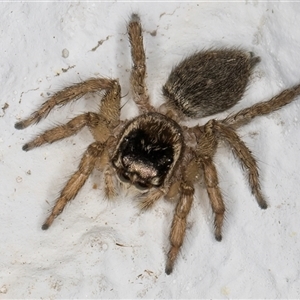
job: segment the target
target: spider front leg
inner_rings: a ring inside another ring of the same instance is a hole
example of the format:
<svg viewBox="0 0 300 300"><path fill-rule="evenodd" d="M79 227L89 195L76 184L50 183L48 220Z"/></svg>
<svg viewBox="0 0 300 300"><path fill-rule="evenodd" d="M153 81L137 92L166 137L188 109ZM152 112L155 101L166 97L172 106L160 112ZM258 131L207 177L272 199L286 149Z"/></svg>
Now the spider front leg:
<svg viewBox="0 0 300 300"><path fill-rule="evenodd" d="M152 111L156 110L150 105L148 91L145 83L146 71L146 60L144 48L143 43L142 28L138 14L132 14L131 20L128 25L128 31L129 39L131 47L131 53L133 64L131 74L131 87L135 103L137 104L141 113Z"/></svg>
<svg viewBox="0 0 300 300"><path fill-rule="evenodd" d="M99 141L103 143L107 140L111 132L118 124L120 120L120 87L117 81L111 81L112 85L112 88L106 92L101 101L100 110L100 114L90 112L77 116L67 123L53 128L44 132L28 143L23 146L23 151L28 151L36 147L38 147L46 143L52 143L75 134L85 126L88 126L94 136L95 140ZM57 93L45 103L42 105L41 109L34 113L35 116L41 115L41 111L44 111L44 107L51 107L53 104L55 98L57 103L63 101L57 97ZM32 116L28 119L20 122L15 125L18 126L21 124L28 124L29 120L33 122ZM72 87L77 91L78 85L65 89L70 93ZM19 127L24 128L26 127Z"/></svg>
<svg viewBox="0 0 300 300"><path fill-rule="evenodd" d="M105 147L102 143L98 142L93 142L88 148L85 152L82 158L77 171L75 172L69 180L66 185L63 189L54 206L51 213L41 228L44 230L48 229L53 222L56 217L61 213L68 202L75 198L75 197L84 184L94 168L96 163L100 160L103 153Z"/></svg>
<svg viewBox="0 0 300 300"><path fill-rule="evenodd" d="M107 185L105 190L107 198L114 195L114 189L111 171L108 165L109 155L107 148L112 146L114 142L113 130L120 124L120 85L116 80L104 79L91 79L87 81L67 88L57 93L41 106L42 107L29 118L16 124L16 128L22 129L46 116L55 105L63 105L72 100L76 100L81 96L88 92L105 89L106 92L101 101L99 114L90 112L78 116L67 123L56 127L47 131L42 134L23 146L23 150L27 151L44 144L53 142L75 134L84 126L88 126L96 141L88 147L82 158L78 169L69 180L57 200L52 212L42 227L42 229L47 229L51 225L53 221L63 210L66 204L75 197L84 184L94 168L97 167L104 172L105 181Z"/></svg>
<svg viewBox="0 0 300 300"><path fill-rule="evenodd" d="M56 93L49 99L43 103L39 110L33 113L30 117L15 124L15 129L23 129L35 123L38 123L41 119L46 117L53 108L58 105L62 106L66 104L71 101L76 100L80 98L86 94L91 92L95 92L103 90L110 90L114 88L116 81L104 78L95 79L97 78L92 78L88 80L74 85L66 88Z"/></svg>
<svg viewBox="0 0 300 300"><path fill-rule="evenodd" d="M88 124L93 124L94 120L98 121L99 117L96 113L87 113L78 116L74 118L66 124L60 125L56 127L46 131L42 134L38 136L31 141L25 144L22 148L24 151L28 151L40 146L46 143L52 143L56 141L60 140L73 135L77 133L81 129Z"/></svg>
<svg viewBox="0 0 300 300"><path fill-rule="evenodd" d="M166 198L171 198L176 197L179 193L179 200L176 207L171 228L170 239L171 248L168 253L168 257L165 271L168 275L172 272L175 261L183 242L186 230L186 220L191 208L194 196L194 183L199 182L200 174L200 162L195 155L196 154L192 151L187 146L185 156L189 151L190 156L184 165L185 167L181 170L182 176L180 179L175 177L166 194Z"/></svg>
<svg viewBox="0 0 300 300"><path fill-rule="evenodd" d="M175 214L172 222L170 238L171 247L168 253L168 257L165 271L168 275L172 272L175 261L181 246L182 246L186 230L186 220L188 215L190 211L193 200L194 192L194 188L192 184L184 181L181 185L181 196L175 210Z"/></svg>

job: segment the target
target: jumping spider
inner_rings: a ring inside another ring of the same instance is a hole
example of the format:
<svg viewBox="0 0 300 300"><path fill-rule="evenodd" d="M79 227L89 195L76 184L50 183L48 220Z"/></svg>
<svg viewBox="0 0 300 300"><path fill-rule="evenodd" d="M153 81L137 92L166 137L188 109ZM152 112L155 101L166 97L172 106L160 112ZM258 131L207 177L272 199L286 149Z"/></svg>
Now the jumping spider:
<svg viewBox="0 0 300 300"><path fill-rule="evenodd" d="M220 139L226 141L248 174L249 185L262 210L268 207L260 189L258 169L256 161L251 152L237 134L236 129L249 122L255 117L268 114L291 102L300 92L300 85L285 90L268 101L259 103L233 114L222 120L212 119L202 126L187 127L179 124L185 119L208 116L225 110L235 105L242 97L253 69L260 59L249 52L234 48L204 51L197 52L186 58L173 69L162 90L166 102L157 109L151 105L145 82L146 72L146 62L143 44L142 29L138 15L133 14L128 25L128 32L133 64L131 72L131 88L133 99L138 107L140 115L131 120L120 120L121 101L121 90L118 80L103 78L93 78L66 88L56 93L28 118L15 124L15 128L23 129L47 116L54 107L63 105L80 98L87 93L105 91L98 113L90 112L79 115L67 123L48 130L23 146L23 150L27 151L47 143L51 143L78 133L84 126L88 127L95 140L84 153L77 171L71 177L64 187L42 229L46 230L63 210L66 204L74 198L95 167L103 172L106 198L113 198L120 186L133 186L137 189L142 208L148 208L163 196L177 201L170 233L170 248L168 252L165 273L171 273L186 232L186 220L191 208L194 197L194 186L203 176L214 215L215 237L217 241L221 241L225 208L218 182L217 172L213 159Z"/></svg>

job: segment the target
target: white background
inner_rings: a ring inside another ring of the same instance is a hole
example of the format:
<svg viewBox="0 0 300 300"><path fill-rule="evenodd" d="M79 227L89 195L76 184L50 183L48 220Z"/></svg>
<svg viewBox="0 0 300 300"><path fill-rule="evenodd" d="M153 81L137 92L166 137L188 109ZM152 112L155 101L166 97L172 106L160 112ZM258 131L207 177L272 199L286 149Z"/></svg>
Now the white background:
<svg viewBox="0 0 300 300"><path fill-rule="evenodd" d="M14 129L14 123L28 116L44 102L49 93L93 76L106 76L120 79L124 104L122 118L129 118L138 114L129 92L130 50L126 33L126 25L132 12L139 12L143 24L148 70L147 84L154 104L162 103L161 88L173 66L187 55L203 48L238 46L253 52L263 60L256 68L245 96L230 112L235 111L271 97L285 88L300 82L300 3L261 3L256 0L236 3L117 3L0 3L0 46L1 50L0 63L1 88L0 93L0 167L1 173L0 206L0 298L39 298L43 299L78 298L298 298L300 294L300 183L300 167L299 152L300 148L299 99L281 110L257 119L238 131L258 160L262 188L270 207L262 212L251 193L245 175L229 149L223 146L219 148L215 160L227 209L222 243L215 241L213 234L213 217L206 192L202 184L198 186L191 214L188 219L188 229L185 241L172 274L168 277L164 272L166 256L169 246L168 237L175 204L160 199L152 209L143 213L138 210L136 201L123 194L110 202L104 199L100 172L94 172L76 198L55 221L49 231L42 231L41 226L65 182L76 169L82 154L92 139L87 129L73 137L26 152L22 151L22 145L44 130L60 122L64 122L84 111L96 110L100 95L89 96L63 108L58 108L39 124L20 131ZM67 59L61 55L64 49L70 51ZM219 118L227 116L227 112L215 116ZM208 118L196 121L203 124Z"/></svg>

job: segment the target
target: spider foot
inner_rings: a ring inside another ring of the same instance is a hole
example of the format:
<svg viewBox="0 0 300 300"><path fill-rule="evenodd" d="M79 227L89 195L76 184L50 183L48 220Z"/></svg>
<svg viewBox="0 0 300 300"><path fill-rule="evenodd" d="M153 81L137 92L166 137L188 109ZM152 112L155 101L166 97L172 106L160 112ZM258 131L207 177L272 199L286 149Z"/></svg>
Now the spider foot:
<svg viewBox="0 0 300 300"><path fill-rule="evenodd" d="M215 239L220 242L221 240L222 242L222 237L221 233L217 233L216 231L215 235Z"/></svg>
<svg viewBox="0 0 300 300"><path fill-rule="evenodd" d="M15 123L15 127L14 125L15 129L16 129L20 130L26 128L26 126L25 126L23 121L22 121Z"/></svg>
<svg viewBox="0 0 300 300"><path fill-rule="evenodd" d="M23 151L27 151L31 150L29 143L27 143L23 145L22 149Z"/></svg>
<svg viewBox="0 0 300 300"><path fill-rule="evenodd" d="M45 224L43 224L41 228L43 229L41 230L46 230L50 227L49 226L46 222Z"/></svg>
<svg viewBox="0 0 300 300"><path fill-rule="evenodd" d="M257 200L259 205L261 209L267 209L268 205L266 201L262 198L261 198Z"/></svg>
<svg viewBox="0 0 300 300"><path fill-rule="evenodd" d="M26 128L35 123L38 123L41 119L42 117L36 112L34 112L31 116L26 119L22 119L24 120L18 122L14 124L15 129L21 130Z"/></svg>
<svg viewBox="0 0 300 300"><path fill-rule="evenodd" d="M177 256L179 249L179 248L172 247L168 254L168 259L166 265L165 272L168 276L169 275L172 273L175 260Z"/></svg>
<svg viewBox="0 0 300 300"><path fill-rule="evenodd" d="M168 275L170 275L171 274L173 270L173 266L169 265L167 265L165 269L165 273Z"/></svg>
<svg viewBox="0 0 300 300"><path fill-rule="evenodd" d="M52 213L47 219L44 224L43 224L41 228L42 230L46 230L50 227L53 222L55 217L54 217Z"/></svg>
<svg viewBox="0 0 300 300"><path fill-rule="evenodd" d="M225 209L220 212L221 213L216 213L215 216L215 224L214 222L215 228L215 233L214 233L216 241L221 241L222 239L222 229L224 217L224 213Z"/></svg>

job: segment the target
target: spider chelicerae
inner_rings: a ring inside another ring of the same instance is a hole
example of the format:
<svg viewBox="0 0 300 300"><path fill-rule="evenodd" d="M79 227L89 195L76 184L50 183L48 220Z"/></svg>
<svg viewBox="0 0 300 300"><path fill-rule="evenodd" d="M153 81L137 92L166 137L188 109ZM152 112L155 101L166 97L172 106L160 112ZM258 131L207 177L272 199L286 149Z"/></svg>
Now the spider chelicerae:
<svg viewBox="0 0 300 300"><path fill-rule="evenodd" d="M166 102L157 109L151 105L145 81L146 73L146 60L143 44L142 29L138 14L133 14L128 24L128 32L133 63L131 73L131 88L133 99L139 110L140 115L130 120L120 120L121 103L121 90L118 80L105 78L92 78L66 88L54 94L35 112L28 118L15 124L15 128L23 129L45 118L56 105L61 106L78 99L88 93L103 91L99 112L87 112L76 117L64 124L46 131L23 146L23 150L27 151L47 143L51 143L78 133L85 125L89 128L95 140L84 153L77 170L68 181L57 199L51 213L41 227L46 230L63 210L67 203L75 197L95 167L103 172L105 196L110 199L116 195L121 186L128 187L135 187L138 192L141 208L148 208L160 198L174 199L177 203L170 232L170 249L167 255L165 273L170 274L179 251L183 243L186 230L187 219L194 197L194 187L203 177L214 215L214 232L216 240L221 241L225 208L218 182L217 172L213 159L220 139L225 141L232 150L248 175L249 185L262 210L268 207L261 191L257 163L251 152L237 134L236 129L249 122L255 117L268 114L291 102L300 92L300 84L285 90L268 101L259 103L233 114L222 120L211 119L203 126L198 125L191 127L181 125L182 121L191 118L200 118L221 112L235 105L243 95L254 67L260 60L250 52L235 48L213 49L197 52L187 57L172 70L162 90Z"/></svg>

